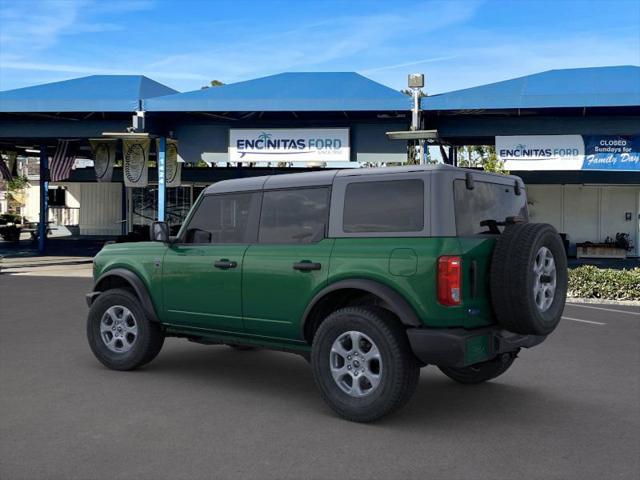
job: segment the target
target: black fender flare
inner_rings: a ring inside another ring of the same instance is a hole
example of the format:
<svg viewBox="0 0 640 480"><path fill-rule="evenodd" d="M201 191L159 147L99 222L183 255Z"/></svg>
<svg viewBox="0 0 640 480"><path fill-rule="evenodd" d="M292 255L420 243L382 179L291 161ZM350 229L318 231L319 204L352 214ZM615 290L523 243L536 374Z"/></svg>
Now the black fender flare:
<svg viewBox="0 0 640 480"><path fill-rule="evenodd" d="M314 296L307 306L303 314L301 324L301 331L304 337L305 327L306 323L313 309L317 304L321 300L328 294L335 291L345 289L356 289L365 291L374 295L382 299L389 308L400 320L405 325L413 327L420 327L422 324L414 309L402 295L392 288L375 280L365 279L347 279L332 283L324 288Z"/></svg>
<svg viewBox="0 0 640 480"><path fill-rule="evenodd" d="M149 319L154 322L159 322L159 320L149 293L147 287L137 274L125 268L115 268L104 273L96 280L94 287L94 291L87 296L89 305L105 290L100 290L100 284L105 280L111 277L117 277L128 283L133 289L136 295L140 300L142 306Z"/></svg>

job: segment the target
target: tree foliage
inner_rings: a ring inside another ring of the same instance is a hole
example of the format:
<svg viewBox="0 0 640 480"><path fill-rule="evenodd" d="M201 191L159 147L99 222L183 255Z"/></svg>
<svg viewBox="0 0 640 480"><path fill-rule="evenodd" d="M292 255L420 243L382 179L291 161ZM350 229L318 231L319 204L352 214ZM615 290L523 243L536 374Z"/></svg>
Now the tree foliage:
<svg viewBox="0 0 640 480"><path fill-rule="evenodd" d="M212 80L211 80L209 85L204 85L206 86L201 87L201 89L207 89L213 87L217 87L225 85L225 83L216 79Z"/></svg>
<svg viewBox="0 0 640 480"><path fill-rule="evenodd" d="M504 167L504 162L498 158L494 146L478 145L467 145L469 146L460 147L458 151L458 166L474 168L482 167L485 171L494 173L505 174L510 174Z"/></svg>

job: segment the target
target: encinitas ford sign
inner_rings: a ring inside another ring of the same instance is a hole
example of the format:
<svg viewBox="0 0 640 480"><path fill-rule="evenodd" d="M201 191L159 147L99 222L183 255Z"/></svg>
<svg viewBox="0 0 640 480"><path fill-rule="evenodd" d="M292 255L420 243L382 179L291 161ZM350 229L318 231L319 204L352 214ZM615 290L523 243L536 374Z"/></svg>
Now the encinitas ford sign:
<svg viewBox="0 0 640 480"><path fill-rule="evenodd" d="M349 128L322 128L320 129L230 129L229 154L229 161L250 162L272 162L319 161L323 162L342 161L350 161Z"/></svg>
<svg viewBox="0 0 640 480"><path fill-rule="evenodd" d="M498 158L503 161L507 170L607 170L640 171L640 136L582 135L541 135L537 136L496 136L496 151Z"/></svg>
<svg viewBox="0 0 640 480"><path fill-rule="evenodd" d="M536 136L496 136L496 153L499 159L503 161L507 170L580 170L583 164L585 148L582 136L578 135L538 135Z"/></svg>

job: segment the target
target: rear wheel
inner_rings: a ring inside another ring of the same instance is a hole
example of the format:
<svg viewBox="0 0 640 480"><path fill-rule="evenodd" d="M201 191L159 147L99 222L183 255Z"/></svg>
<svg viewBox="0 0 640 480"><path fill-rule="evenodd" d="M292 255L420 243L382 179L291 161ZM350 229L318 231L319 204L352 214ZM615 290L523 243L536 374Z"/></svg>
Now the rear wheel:
<svg viewBox="0 0 640 480"><path fill-rule="evenodd" d="M500 356L495 359L485 362L461 368L447 367L438 367L444 374L456 382L464 384L478 384L495 378L505 373L515 360L516 355L507 353Z"/></svg>
<svg viewBox="0 0 640 480"><path fill-rule="evenodd" d="M161 349L165 338L158 325L149 320L142 309L136 296L128 290L120 289L113 289L100 294L90 308L87 323L87 336L90 347L97 359L107 367L117 370L131 370L146 364L155 358Z"/></svg>
<svg viewBox="0 0 640 480"><path fill-rule="evenodd" d="M406 333L395 317L384 309L373 307L347 307L332 313L320 326L314 338L311 357L312 368L316 383L324 400L339 415L349 420L361 422L370 422L390 413L404 405L414 393L419 377L419 368L410 348Z"/></svg>

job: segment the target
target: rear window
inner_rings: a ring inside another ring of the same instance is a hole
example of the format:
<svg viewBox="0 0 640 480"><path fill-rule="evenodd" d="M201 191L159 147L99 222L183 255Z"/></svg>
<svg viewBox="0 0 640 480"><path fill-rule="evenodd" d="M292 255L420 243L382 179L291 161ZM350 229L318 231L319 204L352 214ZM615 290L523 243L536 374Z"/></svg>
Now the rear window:
<svg viewBox="0 0 640 480"><path fill-rule="evenodd" d="M346 188L343 221L343 231L347 233L374 232L421 232L424 228L424 184L422 180L416 179L404 180L361 182L350 183Z"/></svg>
<svg viewBox="0 0 640 480"><path fill-rule="evenodd" d="M489 233L489 227L480 225L482 221L493 220L497 222L504 222L507 217L514 216L521 216L526 219L528 218L526 199L526 194L516 195L513 186L476 181L472 190L466 188L466 182L462 180L455 180L454 186L456 225L457 234L461 236L485 233Z"/></svg>

